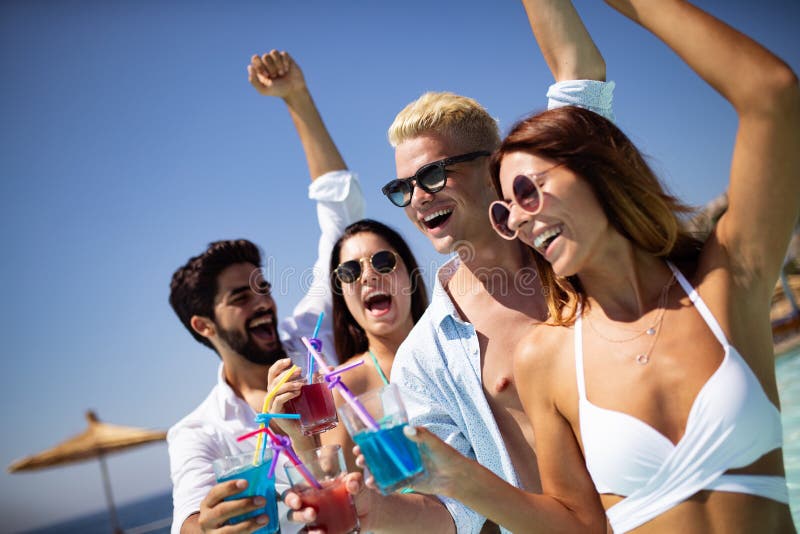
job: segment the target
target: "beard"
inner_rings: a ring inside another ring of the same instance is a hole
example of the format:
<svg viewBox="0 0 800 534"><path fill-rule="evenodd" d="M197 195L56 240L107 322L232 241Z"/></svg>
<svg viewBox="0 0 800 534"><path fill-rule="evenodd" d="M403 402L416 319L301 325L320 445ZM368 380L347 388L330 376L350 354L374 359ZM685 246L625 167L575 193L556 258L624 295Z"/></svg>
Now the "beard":
<svg viewBox="0 0 800 534"><path fill-rule="evenodd" d="M278 360L286 357L286 353L282 346L280 339L277 339L277 348L271 349L263 349L259 347L248 332L242 333L238 331L219 329L219 336L231 349L252 363L271 366Z"/></svg>

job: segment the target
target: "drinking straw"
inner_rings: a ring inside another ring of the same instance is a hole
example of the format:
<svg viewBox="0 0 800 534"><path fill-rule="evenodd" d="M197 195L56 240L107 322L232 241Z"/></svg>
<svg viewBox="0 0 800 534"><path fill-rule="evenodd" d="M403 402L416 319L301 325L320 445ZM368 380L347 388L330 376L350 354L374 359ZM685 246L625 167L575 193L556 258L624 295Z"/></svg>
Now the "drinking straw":
<svg viewBox="0 0 800 534"><path fill-rule="evenodd" d="M268 427L271 419L275 418L292 419L300 419L300 414L276 414L262 413L257 415L255 419L257 423L260 423L260 427L259 431ZM260 459L260 463L264 463L264 457L266 450L266 443L263 439L263 434L259 432L259 437L255 453ZM271 478L274 473L274 468L276 457L280 451L273 446L274 453L271 464L269 477ZM254 457L254 466L257 463ZM251 437L254 433L250 433Z"/></svg>
<svg viewBox="0 0 800 534"><path fill-rule="evenodd" d="M294 419L300 419L300 414L266 414L258 414L256 417L256 422L261 423L260 428L237 437L237 441L242 441L258 434L266 432L264 427L268 420L273 418Z"/></svg>
<svg viewBox="0 0 800 534"><path fill-rule="evenodd" d="M309 385L313 383L314 365L314 360L310 353L307 352L307 382ZM310 342L317 351L321 351L322 347L322 341L316 338L311 338Z"/></svg>
<svg viewBox="0 0 800 534"><path fill-rule="evenodd" d="M291 446L291 441L287 437L276 435L266 424L261 424L260 428L237 438L238 442L258 434L260 438L265 433L269 436L272 446L275 451L272 463L276 461L275 459L280 452L284 452L291 462L298 470L308 483L318 489L322 488L321 484L317 481L313 475L303 463L299 459ZM299 418L298 414L259 414L256 418L256 422L267 422L271 418ZM274 465L269 466L274 474Z"/></svg>
<svg viewBox="0 0 800 534"><path fill-rule="evenodd" d="M304 464L302 463L290 444L282 449L292 463L306 480L306 481L317 489L321 489L322 486ZM280 437L275 434L268 428L265 429L274 444L281 441Z"/></svg>
<svg viewBox="0 0 800 534"><path fill-rule="evenodd" d="M324 310L319 315L311 338L317 342L314 345L317 350L321 350L322 345L321 341L317 338L319 331L321 327L324 316ZM313 374L314 360L309 353L307 356L307 383L312 385L313 381Z"/></svg>
<svg viewBox="0 0 800 534"><path fill-rule="evenodd" d="M268 392L264 399L262 406L261 414L265 414L269 412L269 405L277 393L278 389L287 382L298 366L293 365L284 375L274 388ZM256 455L258 451L262 451L262 457L264 449L263 435L259 433L259 435L256 447ZM258 457L254 455L253 463L256 464L258 460ZM264 427L264 423L261 423L260 429Z"/></svg>
<svg viewBox="0 0 800 534"><path fill-rule="evenodd" d="M268 392L264 399L262 407L261 413L267 413L269 410L269 405L276 394L278 389L288 381L290 377L298 367L297 365L293 365L284 375L281 379L272 390Z"/></svg>
<svg viewBox="0 0 800 534"><path fill-rule="evenodd" d="M312 336L312 338L317 338L325 314L323 310L319 315Z"/></svg>
<svg viewBox="0 0 800 534"><path fill-rule="evenodd" d="M345 400L350 404L354 411L366 426L375 431L380 429L379 425L365 409L341 380L337 380L335 385L340 388L340 393ZM309 352L316 361L318 366L326 375L331 373L331 369L306 337L301 337L301 340Z"/></svg>
<svg viewBox="0 0 800 534"><path fill-rule="evenodd" d="M376 432L380 430L380 426L342 381L340 376L332 371L321 356L306 337L301 337L301 340L326 376L326 381L330 376L329 387L338 387L341 395L350 406L359 418L371 431ZM393 443L380 439L378 443L382 443L388 455L392 461L406 477L411 476L411 472L402 460Z"/></svg>
<svg viewBox="0 0 800 534"><path fill-rule="evenodd" d="M325 375L327 377L337 375L352 369L363 364L365 360L361 359L354 362L350 364L344 365L334 369Z"/></svg>

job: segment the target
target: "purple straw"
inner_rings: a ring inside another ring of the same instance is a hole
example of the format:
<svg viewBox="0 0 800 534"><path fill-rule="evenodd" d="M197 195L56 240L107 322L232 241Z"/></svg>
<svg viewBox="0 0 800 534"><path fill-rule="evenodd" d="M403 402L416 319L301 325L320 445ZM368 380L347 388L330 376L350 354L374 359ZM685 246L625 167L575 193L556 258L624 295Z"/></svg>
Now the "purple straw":
<svg viewBox="0 0 800 534"><path fill-rule="evenodd" d="M340 374L363 364L365 360L361 359L351 364L348 364L334 369L328 373L323 376L329 377Z"/></svg>
<svg viewBox="0 0 800 534"><path fill-rule="evenodd" d="M342 396L350 405L361 420L371 431L376 432L380 431L380 426L342 381L338 373L332 371L321 356L306 337L301 337L301 340L320 367L328 378L329 383L329 387L338 387ZM394 444L384 439L380 440L392 462L401 470L407 478L411 474L408 468L402 460Z"/></svg>
<svg viewBox="0 0 800 534"><path fill-rule="evenodd" d="M290 439L285 436L275 434L270 432L271 441L270 446L275 450L270 466L268 474L268 478L273 478L276 465L276 461L281 451L288 456L291 462L306 480L317 489L322 489L321 485L305 465L300 460L292 448Z"/></svg>
<svg viewBox="0 0 800 534"><path fill-rule="evenodd" d="M340 389L340 393L345 400L350 404L354 411L366 426L375 431L380 429L379 425L365 409L348 388L344 384L340 379L335 383ZM332 372L331 368L328 366L322 357L312 345L306 337L301 337L301 340L309 352L316 361L318 366L326 375Z"/></svg>

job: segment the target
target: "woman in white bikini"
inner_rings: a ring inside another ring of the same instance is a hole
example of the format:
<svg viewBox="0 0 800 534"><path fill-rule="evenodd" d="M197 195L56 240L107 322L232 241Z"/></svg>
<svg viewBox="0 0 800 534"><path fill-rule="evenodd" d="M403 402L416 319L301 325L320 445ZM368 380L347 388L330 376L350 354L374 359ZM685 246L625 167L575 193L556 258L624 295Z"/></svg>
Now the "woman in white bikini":
<svg viewBox="0 0 800 534"><path fill-rule="evenodd" d="M427 445L435 468L430 481L417 489L454 497L514 532L605 532L609 524L613 532L793 532L782 459L782 436L769 315L770 299L800 207L800 92L795 74L781 60L747 37L683 0L606 0L609 4L656 35L733 105L739 119L731 166L728 209L704 244L682 231L679 216L688 210L665 192L637 149L612 123L591 112L572 107L547 111L517 123L493 158L493 175L502 199L491 206L491 222L502 236L529 244L536 255L553 324L535 326L515 356L515 377L525 410L533 423L543 496L521 492L452 450L422 428L409 436Z"/></svg>

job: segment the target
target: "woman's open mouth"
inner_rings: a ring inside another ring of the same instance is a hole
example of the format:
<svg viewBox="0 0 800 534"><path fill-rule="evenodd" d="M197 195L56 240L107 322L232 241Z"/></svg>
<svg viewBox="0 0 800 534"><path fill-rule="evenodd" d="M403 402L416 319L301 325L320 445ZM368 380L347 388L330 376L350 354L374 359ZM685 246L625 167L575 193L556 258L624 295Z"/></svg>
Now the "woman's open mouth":
<svg viewBox="0 0 800 534"><path fill-rule="evenodd" d="M377 317L384 315L390 311L392 304L392 298L389 293L379 290L374 290L367 294L363 301L365 307L368 312Z"/></svg>

